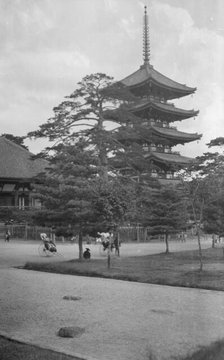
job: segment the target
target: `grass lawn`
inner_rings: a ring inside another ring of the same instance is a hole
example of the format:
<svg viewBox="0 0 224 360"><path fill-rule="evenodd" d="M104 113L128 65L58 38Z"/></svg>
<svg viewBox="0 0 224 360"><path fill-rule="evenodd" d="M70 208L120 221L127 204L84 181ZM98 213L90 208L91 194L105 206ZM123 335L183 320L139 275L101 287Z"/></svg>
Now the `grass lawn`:
<svg viewBox="0 0 224 360"><path fill-rule="evenodd" d="M45 360L43 359L50 360L82 360L79 358L70 356L53 351L49 350L42 349L36 346L30 345L12 340L5 337L0 336L0 359L3 360Z"/></svg>
<svg viewBox="0 0 224 360"><path fill-rule="evenodd" d="M207 347L204 347L199 350L195 352L191 355L185 357L181 359L175 359L178 360L220 360L224 359L224 341L222 340L220 341L214 342L214 343Z"/></svg>
<svg viewBox="0 0 224 360"><path fill-rule="evenodd" d="M77 259L68 261L43 263L33 263L29 262L25 264L25 269L75 275L102 277L132 281L167 285L200 288L216 290L224 290L224 260L222 248L210 248L202 251L204 264L202 273L199 270L199 262L198 251L188 251L171 253L167 255L163 253L154 255L126 257L125 258L112 256L111 261L111 268L107 270L107 258L99 259L92 259L89 261L80 261Z"/></svg>

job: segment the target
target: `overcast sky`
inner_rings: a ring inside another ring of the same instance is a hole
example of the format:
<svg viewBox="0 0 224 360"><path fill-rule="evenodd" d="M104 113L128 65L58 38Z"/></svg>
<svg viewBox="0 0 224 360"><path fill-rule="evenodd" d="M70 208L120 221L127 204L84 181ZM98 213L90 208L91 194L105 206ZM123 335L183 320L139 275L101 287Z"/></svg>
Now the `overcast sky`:
<svg viewBox="0 0 224 360"><path fill-rule="evenodd" d="M197 93L180 100L174 100L176 106L191 109L200 110L199 116L175 124L181 130L193 133L203 133L202 140L180 147L181 153L188 156L197 156L208 150L205 144L215 137L224 136L224 0L218 0L51 0L0 0L0 87L1 91L0 102L0 134L9 133L22 136L29 131L35 130L52 115L52 108L57 105L76 88L77 82L86 75L97 72L103 72L119 80L136 71L143 62L142 55L142 28L144 5L148 6L150 34L151 62L155 69L174 80L192 87L197 87ZM33 142L28 144L32 152L40 151L41 142Z"/></svg>

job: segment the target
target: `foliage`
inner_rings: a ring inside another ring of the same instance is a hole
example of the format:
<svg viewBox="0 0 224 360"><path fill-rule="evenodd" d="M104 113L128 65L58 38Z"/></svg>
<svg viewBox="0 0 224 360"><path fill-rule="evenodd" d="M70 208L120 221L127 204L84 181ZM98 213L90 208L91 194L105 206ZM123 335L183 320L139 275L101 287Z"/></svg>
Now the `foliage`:
<svg viewBox="0 0 224 360"><path fill-rule="evenodd" d="M215 146L219 146L219 147L224 145L224 137L220 137L216 138L210 141L211 142L206 145L209 147L209 148Z"/></svg>
<svg viewBox="0 0 224 360"><path fill-rule="evenodd" d="M223 200L224 190L224 155L218 152L212 153L208 152L203 154L203 156L198 157L184 173L183 186L191 208L191 216L194 222L197 231L200 260L200 271L203 268L201 246L200 235L202 228L209 233L214 233L220 235L224 233L224 204ZM220 137L211 141L208 145L209 147L218 146L222 146L224 143L224 138Z"/></svg>
<svg viewBox="0 0 224 360"><path fill-rule="evenodd" d="M99 176L107 179L109 173L136 180L140 179L147 174L152 164L145 157L143 149L143 144L146 140L146 130L141 121L132 111L133 106L136 102L136 98L125 86L118 82L113 82L113 78L101 73L86 75L78 84L77 89L60 104L54 108L54 116L49 119L46 123L41 125L38 130L29 133L28 136L36 138L39 137L46 137L52 142L57 143L75 141L80 137L85 138L89 145L94 150L98 160L98 168ZM48 147L39 156L43 155L52 150L52 147Z"/></svg>
<svg viewBox="0 0 224 360"><path fill-rule="evenodd" d="M160 189L155 191L155 190L151 192L151 196L146 197L142 202L142 221L144 225L148 228L151 234L162 234L165 236L166 244L166 253L170 252L169 251L168 244L168 235L182 230L186 230L188 217L187 215L185 198L183 197L181 192L176 188L172 186L167 186Z"/></svg>
<svg viewBox="0 0 224 360"><path fill-rule="evenodd" d="M47 173L43 174L41 180L39 177L39 184L35 185L37 198L41 199L45 209L35 215L35 219L37 223L44 225L54 225L57 227L69 226L70 232L79 233L81 247L82 236L86 234L95 235L99 231L104 231L111 227L115 227L123 221L128 207L130 191L117 179L110 176L106 182L104 178L99 178L98 167L98 159L94 150L90 149L88 141L84 138L81 138L75 142L66 145L60 144L54 147L54 154L48 157L49 167Z"/></svg>
<svg viewBox="0 0 224 360"><path fill-rule="evenodd" d="M1 221L10 224L23 223L32 224L33 222L33 217L35 213L35 210L25 210L21 211L20 209L11 207L0 207L0 217Z"/></svg>
<svg viewBox="0 0 224 360"><path fill-rule="evenodd" d="M132 208L135 197L134 198L135 190L135 185L131 182L127 182L123 183L122 179L112 178L106 183L99 180L96 185L97 189L95 198L93 202L94 209L97 219L97 227L99 227L104 231L115 229L120 225L122 225L129 218L130 214L133 210Z"/></svg>
<svg viewBox="0 0 224 360"><path fill-rule="evenodd" d="M115 108L123 101L133 97L120 83L113 83L113 78L101 73L85 76L78 84L78 88L60 104L54 108L54 116L45 123L41 125L37 131L30 132L27 136L34 137L46 137L55 143L63 143L75 141L82 136L88 144L95 152L98 163L98 170L100 177L107 179L109 171L113 171L113 167L110 166L110 159L115 148L120 149L122 145L116 139L112 129L116 127L120 126L121 119L112 120L108 118L107 111ZM53 147L45 149L44 153L55 148Z"/></svg>
<svg viewBox="0 0 224 360"><path fill-rule="evenodd" d="M224 154L219 152L212 153L208 152L199 157L197 157L195 163L191 167L191 174L195 174L191 180L191 187L194 186L197 190L197 194L194 201L198 203L195 207L196 213L203 203L203 210L201 207L201 217L198 212L197 219L201 221L206 232L213 233L220 235L224 233L224 204L223 200L224 192ZM219 137L211 141L208 145L209 147L218 146L223 146L224 142L224 138Z"/></svg>

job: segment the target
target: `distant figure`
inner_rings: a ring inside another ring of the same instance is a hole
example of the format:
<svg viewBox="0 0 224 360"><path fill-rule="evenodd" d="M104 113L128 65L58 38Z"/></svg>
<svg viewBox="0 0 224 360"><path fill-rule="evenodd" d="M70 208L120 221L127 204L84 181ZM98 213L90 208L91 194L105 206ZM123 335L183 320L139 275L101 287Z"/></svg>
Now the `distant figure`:
<svg viewBox="0 0 224 360"><path fill-rule="evenodd" d="M5 242L9 242L11 234L9 230L6 230L5 237Z"/></svg>
<svg viewBox="0 0 224 360"><path fill-rule="evenodd" d="M54 242L48 238L46 233L41 233L40 235L41 239L43 242L46 250L50 251L51 252L57 252L57 250L56 246Z"/></svg>
<svg viewBox="0 0 224 360"><path fill-rule="evenodd" d="M110 244L109 239L107 238L102 240L103 250L104 252L107 248L108 250L108 248Z"/></svg>
<svg viewBox="0 0 224 360"><path fill-rule="evenodd" d="M115 255L116 253L119 257L120 255L120 251L119 247L121 246L119 239L119 236L117 232L114 239L114 243L113 241L115 249Z"/></svg>
<svg viewBox="0 0 224 360"><path fill-rule="evenodd" d="M73 235L71 239L71 242L78 242L78 236L77 235Z"/></svg>
<svg viewBox="0 0 224 360"><path fill-rule="evenodd" d="M183 231L180 235L180 239L182 242L186 242L187 236L188 235L184 232Z"/></svg>
<svg viewBox="0 0 224 360"><path fill-rule="evenodd" d="M84 259L86 259L86 260L90 259L91 255L89 247L88 249L87 247L83 254Z"/></svg>

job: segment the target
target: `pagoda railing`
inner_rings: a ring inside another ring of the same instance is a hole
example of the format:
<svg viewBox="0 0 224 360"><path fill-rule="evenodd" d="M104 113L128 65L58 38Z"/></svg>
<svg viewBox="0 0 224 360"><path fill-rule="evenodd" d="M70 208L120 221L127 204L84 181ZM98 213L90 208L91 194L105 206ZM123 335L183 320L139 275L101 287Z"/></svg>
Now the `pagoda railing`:
<svg viewBox="0 0 224 360"><path fill-rule="evenodd" d="M149 151L168 154L180 155L180 152L178 151L173 151L170 149L158 147L154 147L145 145L142 146L143 151L147 152Z"/></svg>
<svg viewBox="0 0 224 360"><path fill-rule="evenodd" d="M149 124L149 125L161 128L165 128L177 130L177 127L175 126L170 126L169 123L163 122L164 121L148 120L144 119L144 120L143 124L145 125Z"/></svg>
<svg viewBox="0 0 224 360"><path fill-rule="evenodd" d="M175 174L171 173L167 173L152 171L151 174L151 176L155 178L162 179L170 180L170 179L174 180L178 180L179 178L179 176Z"/></svg>

